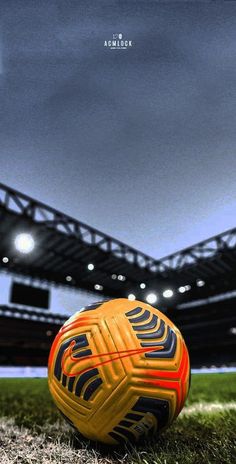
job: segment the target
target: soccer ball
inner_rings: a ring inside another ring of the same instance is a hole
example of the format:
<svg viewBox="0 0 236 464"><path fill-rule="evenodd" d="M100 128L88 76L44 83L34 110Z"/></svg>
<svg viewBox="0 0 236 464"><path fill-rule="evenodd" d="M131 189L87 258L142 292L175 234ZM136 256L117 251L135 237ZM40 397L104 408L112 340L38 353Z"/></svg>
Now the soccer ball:
<svg viewBox="0 0 236 464"><path fill-rule="evenodd" d="M58 408L66 420L83 435L90 439L113 445L130 441L135 442L152 432L157 432L169 425L182 409L189 390L190 368L188 352L181 333L163 313L146 303L124 299L116 299L109 301L95 303L74 314L61 328L54 341L50 352L48 368L49 389Z"/></svg>

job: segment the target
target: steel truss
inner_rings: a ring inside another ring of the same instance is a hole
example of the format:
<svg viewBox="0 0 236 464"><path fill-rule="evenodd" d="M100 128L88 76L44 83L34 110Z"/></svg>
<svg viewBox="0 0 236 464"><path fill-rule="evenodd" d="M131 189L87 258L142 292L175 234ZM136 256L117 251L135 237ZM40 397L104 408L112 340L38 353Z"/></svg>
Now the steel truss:
<svg viewBox="0 0 236 464"><path fill-rule="evenodd" d="M151 257L129 246L118 240L113 238L106 234L53 208L44 204L1 183L0 184L0 211L8 210L20 216L26 217L38 224L45 225L45 227L53 229L62 233L68 236L76 238L87 245L94 246L103 251L110 253L115 257L124 260L141 268L145 268L154 273L157 269L156 261Z"/></svg>
<svg viewBox="0 0 236 464"><path fill-rule="evenodd" d="M181 250L175 253L169 255L165 257L160 260L156 260L155 263L157 267L157 272L165 272L168 270L179 270L186 266L196 264L203 260L207 260L213 258L216 254L229 252L236 247L236 228L232 228L234 229L229 230L193 245L192 246Z"/></svg>
<svg viewBox="0 0 236 464"><path fill-rule="evenodd" d="M227 231L191 246L158 260L153 258L94 228L7 186L0 183L0 228L2 226L2 236L6 241L8 236L17 226L28 223L37 229L44 240L35 261L25 261L17 257L9 262L8 268L9 272L14 272L62 285L74 286L92 292L96 283L101 284L103 288L102 294L114 297L127 297L129 292L134 292L137 298L143 298L143 294L140 289L139 284L144 281L150 289L156 290L160 295L168 285L175 290L176 295L175 304L198 298L204 298L209 295L235 290L236 247L236 228ZM192 284L191 292L181 295L176 292L178 285ZM94 258L96 262L96 268L93 274L85 272L87 261ZM122 284L117 280L112 280L112 273L122 274L126 275L126 281ZM207 285L200 291L196 284L198 278L206 281ZM68 284L64 280L67 275L73 275L73 281ZM7 252L7 243L1 247L1 253ZM172 303L165 300L167 306Z"/></svg>

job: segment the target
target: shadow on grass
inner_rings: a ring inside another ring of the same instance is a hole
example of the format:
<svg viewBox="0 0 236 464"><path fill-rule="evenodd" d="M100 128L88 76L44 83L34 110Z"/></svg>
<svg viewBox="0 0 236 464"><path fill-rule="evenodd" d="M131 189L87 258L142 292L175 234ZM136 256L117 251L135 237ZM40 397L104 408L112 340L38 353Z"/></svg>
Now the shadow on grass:
<svg viewBox="0 0 236 464"><path fill-rule="evenodd" d="M170 427L160 434L146 439L136 444L127 444L124 446L110 446L87 440L80 435L70 432L70 445L75 449L85 448L105 459L115 462L125 462L139 463L143 462L150 463L170 463L210 463L229 463L236 462L235 448L236 444L236 438L235 434L236 426L236 413L235 411L218 414L212 414L207 417L201 414L197 414L190 418L179 419Z"/></svg>

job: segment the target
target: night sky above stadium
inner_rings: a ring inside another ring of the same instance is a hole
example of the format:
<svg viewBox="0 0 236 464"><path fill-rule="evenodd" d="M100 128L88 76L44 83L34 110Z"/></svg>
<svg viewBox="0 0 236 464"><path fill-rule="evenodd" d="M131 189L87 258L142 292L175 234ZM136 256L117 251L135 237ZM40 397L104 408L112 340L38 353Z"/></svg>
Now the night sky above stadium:
<svg viewBox="0 0 236 464"><path fill-rule="evenodd" d="M160 257L235 226L236 192L236 11L235 2L199 2L115 1L0 1L0 8L0 148L0 177L1 181L89 224L155 257ZM113 33L122 33L125 39L132 40L133 46L126 50L110 50L104 46L104 41L112 39Z"/></svg>

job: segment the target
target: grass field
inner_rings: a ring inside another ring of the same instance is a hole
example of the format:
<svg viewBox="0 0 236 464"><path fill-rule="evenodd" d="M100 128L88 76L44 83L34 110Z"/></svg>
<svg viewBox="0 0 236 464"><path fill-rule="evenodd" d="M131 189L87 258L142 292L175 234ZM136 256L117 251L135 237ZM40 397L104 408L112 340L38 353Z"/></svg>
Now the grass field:
<svg viewBox="0 0 236 464"><path fill-rule="evenodd" d="M125 449L109 449L103 446L90 443L85 440L77 438L58 413L52 401L48 391L46 379L0 379L0 464L18 463L23 464L49 463L84 464L114 464L118 463L131 464L207 464L236 463L236 373L226 373L224 374L196 374L192 376L192 382L190 394L185 408L173 425L159 436L144 445L130 446Z"/></svg>

